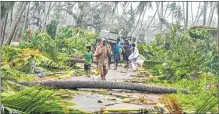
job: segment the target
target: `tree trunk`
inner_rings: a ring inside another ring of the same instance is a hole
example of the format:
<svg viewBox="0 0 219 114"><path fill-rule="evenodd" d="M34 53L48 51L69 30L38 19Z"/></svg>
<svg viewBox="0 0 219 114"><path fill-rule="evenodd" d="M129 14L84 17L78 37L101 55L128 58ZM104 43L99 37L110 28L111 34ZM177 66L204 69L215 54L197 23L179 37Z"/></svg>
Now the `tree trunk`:
<svg viewBox="0 0 219 114"><path fill-rule="evenodd" d="M206 24L206 20L207 12L207 7L208 3L206 2L204 2L204 8L203 21L203 26L207 25Z"/></svg>
<svg viewBox="0 0 219 114"><path fill-rule="evenodd" d="M185 31L187 29L188 23L188 0L186 3L186 11L185 24Z"/></svg>
<svg viewBox="0 0 219 114"><path fill-rule="evenodd" d="M47 12L46 11L44 19L43 28L42 27L43 31L46 31L46 27L47 21L48 16L51 9L49 9L53 6L51 6L52 2L49 2L49 6ZM66 13L67 13L67 12L66 11Z"/></svg>
<svg viewBox="0 0 219 114"><path fill-rule="evenodd" d="M200 8L201 3L199 1L198 12L197 10L195 21L197 21L198 15Z"/></svg>
<svg viewBox="0 0 219 114"><path fill-rule="evenodd" d="M11 11L10 21L10 25L11 27L13 16L13 10L14 6Z"/></svg>
<svg viewBox="0 0 219 114"><path fill-rule="evenodd" d="M2 39L1 44L1 45L4 44L4 40L5 36L4 38L5 34L6 28L8 17L8 11L4 20L4 25L2 29L2 33L1 31L2 35L1 33L2 38L1 41Z"/></svg>
<svg viewBox="0 0 219 114"><path fill-rule="evenodd" d="M164 19L162 18L164 18L163 13L163 2L161 2L161 7L160 14L160 18ZM160 22L160 30L162 33L162 22L159 18Z"/></svg>
<svg viewBox="0 0 219 114"><path fill-rule="evenodd" d="M165 18L166 16L167 8L169 7L167 7L169 4L169 2L167 2L167 4L166 9L163 17Z"/></svg>
<svg viewBox="0 0 219 114"><path fill-rule="evenodd" d="M0 36L0 69L1 67L2 56L2 52L1 54L2 50L2 36ZM2 27L1 26L3 26L3 20L1 18L0 22L0 32L2 32ZM1 76L0 78L1 80ZM1 4L1 3L0 2L0 4Z"/></svg>
<svg viewBox="0 0 219 114"><path fill-rule="evenodd" d="M21 84L28 86L36 85L37 84L41 84L46 86L50 86L63 89L68 89L85 88L95 88L112 89L121 89L134 90L151 93L159 93L157 94L166 93L177 93L178 89L174 88L168 88L155 86L144 84L129 83L125 82L120 82L102 81L83 81L63 80L55 80L53 81L32 82L24 82ZM184 90L178 90L184 93L188 93L188 91Z"/></svg>
<svg viewBox="0 0 219 114"><path fill-rule="evenodd" d="M27 31L28 25L28 21L29 15L30 3L28 3L28 7L26 12L24 20L24 24L22 28L23 28L22 31L22 33L25 33L26 29Z"/></svg>
<svg viewBox="0 0 219 114"><path fill-rule="evenodd" d="M143 13L147 10L146 9L145 7L144 9L139 16L139 18L136 25L133 30L131 34L131 37L132 35L139 24L139 22Z"/></svg>
<svg viewBox="0 0 219 114"><path fill-rule="evenodd" d="M214 5L211 12L210 13L209 20L208 27L210 27L212 22L214 13L215 11L216 5Z"/></svg>
<svg viewBox="0 0 219 114"><path fill-rule="evenodd" d="M185 20L186 22L185 14L185 7L184 2L182 2L183 8L183 18L184 26L184 31L185 29L185 24L186 26L185 22L186 24Z"/></svg>
<svg viewBox="0 0 219 114"><path fill-rule="evenodd" d="M10 45L12 39L17 25L21 17L26 6L28 2L22 2L21 1L20 6L17 11L16 14L16 15L13 20L12 25L9 32L8 32L6 45Z"/></svg>
<svg viewBox="0 0 219 114"><path fill-rule="evenodd" d="M219 52L219 3L218 1L217 8L218 20L218 33L217 46L217 52ZM219 61L218 60L218 62L219 62ZM219 66L218 65L218 67L219 67Z"/></svg>
<svg viewBox="0 0 219 114"><path fill-rule="evenodd" d="M191 3L191 12L192 22L192 24L194 20L193 19L193 13L192 2Z"/></svg>
<svg viewBox="0 0 219 114"><path fill-rule="evenodd" d="M158 11L158 9L157 9L153 17L148 25L145 30L146 32L147 30L154 19L156 15L156 14Z"/></svg>

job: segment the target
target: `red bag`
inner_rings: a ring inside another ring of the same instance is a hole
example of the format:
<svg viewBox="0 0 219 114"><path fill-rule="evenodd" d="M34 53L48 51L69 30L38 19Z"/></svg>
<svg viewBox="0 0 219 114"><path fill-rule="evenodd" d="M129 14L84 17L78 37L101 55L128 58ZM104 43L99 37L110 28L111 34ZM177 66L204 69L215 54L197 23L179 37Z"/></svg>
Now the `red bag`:
<svg viewBox="0 0 219 114"><path fill-rule="evenodd" d="M96 57L99 55L97 52L96 50L93 56Z"/></svg>

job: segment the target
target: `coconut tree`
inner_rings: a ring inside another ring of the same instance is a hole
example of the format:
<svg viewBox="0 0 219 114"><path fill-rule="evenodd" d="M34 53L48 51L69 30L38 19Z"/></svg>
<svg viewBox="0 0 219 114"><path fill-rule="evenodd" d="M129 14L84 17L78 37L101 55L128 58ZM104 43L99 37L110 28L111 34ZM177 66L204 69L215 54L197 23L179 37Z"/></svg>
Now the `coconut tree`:
<svg viewBox="0 0 219 114"><path fill-rule="evenodd" d="M186 12L185 21L184 29L187 29L188 23L188 0L186 3L186 9L185 14Z"/></svg>
<svg viewBox="0 0 219 114"><path fill-rule="evenodd" d="M15 17L13 19L12 26L10 28L10 32L8 32L7 36L7 40L6 44L9 45L10 45L12 39L15 32L16 26L17 28L18 22L19 22L22 15L26 7L28 2L21 2L20 1L19 6L16 13Z"/></svg>
<svg viewBox="0 0 219 114"><path fill-rule="evenodd" d="M217 7L217 3L215 2L210 2L211 10L210 8L209 16L207 17L209 17L208 21L208 25L206 26L210 27L212 22L215 11L216 7Z"/></svg>
<svg viewBox="0 0 219 114"><path fill-rule="evenodd" d="M203 12L204 10L203 19L203 25L205 26L206 25L206 21L207 11L208 2L204 2L204 7Z"/></svg>
<svg viewBox="0 0 219 114"><path fill-rule="evenodd" d="M120 82L102 81L74 81L58 80L54 80L54 81L36 82L22 82L23 85L28 86L32 86L38 84L44 85L47 86L59 88L66 89L86 88L96 88L113 89L121 89L134 90L146 92L153 93L176 93L177 91L177 89L175 88L168 88L155 86L143 84L136 84L125 82ZM184 93L188 93L188 91L186 90L179 90Z"/></svg>

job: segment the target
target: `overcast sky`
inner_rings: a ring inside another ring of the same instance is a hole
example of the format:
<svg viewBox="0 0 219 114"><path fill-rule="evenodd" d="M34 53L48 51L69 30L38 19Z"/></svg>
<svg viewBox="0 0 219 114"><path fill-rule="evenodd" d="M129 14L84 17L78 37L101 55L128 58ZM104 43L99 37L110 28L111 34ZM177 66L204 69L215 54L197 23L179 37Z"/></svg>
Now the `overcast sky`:
<svg viewBox="0 0 219 114"><path fill-rule="evenodd" d="M189 2L189 16L190 20L192 17L192 13L193 11L193 19L194 19L198 10L199 2ZM144 20L147 20L148 18L148 16L153 16L156 11L156 3L154 2L152 2L153 11L152 9L147 10L145 14ZM134 9L138 6L139 2L131 2L133 3L132 6L133 4ZM176 2L177 5L180 5L183 9L183 2ZM118 10L119 13L123 12L122 11L122 9L121 5L119 5ZM215 20L217 17L215 16L217 13L216 9L215 8L214 16ZM164 2L163 6L165 11L165 6L166 6L168 2ZM210 9L209 5L208 7L207 14L209 13ZM168 20L171 20L171 15L170 15ZM203 4L203 2L201 2L201 7ZM184 5L186 5L186 4L184 1ZM192 11L191 9L191 4L192 6ZM166 15L169 13L168 11ZM158 15L155 16L158 17ZM200 20L202 20L201 17ZM170 5L170 2L169 3Z"/></svg>

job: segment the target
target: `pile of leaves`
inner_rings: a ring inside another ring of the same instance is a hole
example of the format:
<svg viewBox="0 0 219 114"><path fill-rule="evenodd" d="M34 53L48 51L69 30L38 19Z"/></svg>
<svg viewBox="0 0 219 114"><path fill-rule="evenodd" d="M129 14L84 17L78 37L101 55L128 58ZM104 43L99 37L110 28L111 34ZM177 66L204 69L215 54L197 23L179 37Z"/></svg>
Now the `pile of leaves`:
<svg viewBox="0 0 219 114"><path fill-rule="evenodd" d="M54 89L37 86L32 87L24 88L25 89L21 91L16 93L11 93L11 94L7 96L2 98L1 101L3 108L2 113L19 113L24 114L39 113L44 114L48 113L57 114L78 114L85 113L85 112L71 108L71 106L74 106L75 104L66 100L62 99L60 96Z"/></svg>

